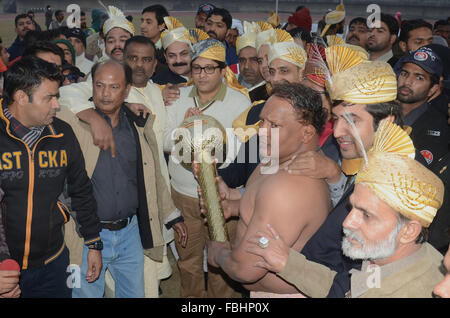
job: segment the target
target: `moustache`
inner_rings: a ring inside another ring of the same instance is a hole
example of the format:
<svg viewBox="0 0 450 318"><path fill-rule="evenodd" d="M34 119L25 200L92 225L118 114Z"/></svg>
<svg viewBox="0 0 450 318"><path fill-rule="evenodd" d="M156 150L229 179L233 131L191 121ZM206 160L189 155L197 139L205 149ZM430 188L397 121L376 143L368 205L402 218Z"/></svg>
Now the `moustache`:
<svg viewBox="0 0 450 318"><path fill-rule="evenodd" d="M141 67L136 67L133 71L133 73L145 73L145 69Z"/></svg>
<svg viewBox="0 0 450 318"><path fill-rule="evenodd" d="M407 91L411 94L413 94L413 91L409 88L405 86L402 86L398 88L398 92L399 91L403 89L409 90Z"/></svg>
<svg viewBox="0 0 450 318"><path fill-rule="evenodd" d="M173 63L172 65L175 67L187 66L189 64L185 63Z"/></svg>
<svg viewBox="0 0 450 318"><path fill-rule="evenodd" d="M213 31L210 31L206 33L208 34L208 35L214 38L217 38L217 34Z"/></svg>
<svg viewBox="0 0 450 318"><path fill-rule="evenodd" d="M358 41L360 41L359 37L355 35L353 35L347 40L350 41L354 39Z"/></svg>
<svg viewBox="0 0 450 318"><path fill-rule="evenodd" d="M360 244L364 246L365 244L364 240L358 235L352 231L346 228L343 228L343 232L345 236L345 237L350 239L355 240L360 243Z"/></svg>
<svg viewBox="0 0 450 318"><path fill-rule="evenodd" d="M111 53L114 54L117 52L119 52L123 53L123 49L119 48L114 48L116 49L113 49Z"/></svg>

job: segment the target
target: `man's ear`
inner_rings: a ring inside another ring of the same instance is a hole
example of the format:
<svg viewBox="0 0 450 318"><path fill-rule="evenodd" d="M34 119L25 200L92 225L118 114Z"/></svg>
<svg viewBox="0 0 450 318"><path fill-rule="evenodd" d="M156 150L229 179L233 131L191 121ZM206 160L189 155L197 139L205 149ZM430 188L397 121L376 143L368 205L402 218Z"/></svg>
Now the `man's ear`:
<svg viewBox="0 0 450 318"><path fill-rule="evenodd" d="M313 125L309 124L310 125L305 125L303 128L303 135L302 140L303 138L303 143L309 143L311 140L316 134L316 130Z"/></svg>
<svg viewBox="0 0 450 318"><path fill-rule="evenodd" d="M438 85L440 84L434 84L430 89L428 93L428 98L432 96L438 91L440 86Z"/></svg>
<svg viewBox="0 0 450 318"><path fill-rule="evenodd" d="M397 35L391 35L390 37L390 41L391 45L395 45L393 44L395 43L397 39Z"/></svg>
<svg viewBox="0 0 450 318"><path fill-rule="evenodd" d="M400 40L399 42L399 46L402 51L402 52L406 54L407 52L407 47L406 42Z"/></svg>
<svg viewBox="0 0 450 318"><path fill-rule="evenodd" d="M165 23L161 23L163 24L158 25L158 28L161 33L165 28L166 30L166 26Z"/></svg>
<svg viewBox="0 0 450 318"><path fill-rule="evenodd" d="M393 123L394 123L395 117L394 115L388 115L385 119L390 122Z"/></svg>
<svg viewBox="0 0 450 318"><path fill-rule="evenodd" d="M128 97L130 89L131 89L131 84L127 84L124 94L124 99L126 99Z"/></svg>
<svg viewBox="0 0 450 318"><path fill-rule="evenodd" d="M17 90L13 95L13 99L16 103L20 105L24 105L28 104L30 99L28 95L22 90Z"/></svg>
<svg viewBox="0 0 450 318"><path fill-rule="evenodd" d="M399 237L399 242L403 244L407 244L415 242L417 238L420 234L422 230L422 226L419 221L414 220L410 220L407 224L403 225L402 229L400 230Z"/></svg>

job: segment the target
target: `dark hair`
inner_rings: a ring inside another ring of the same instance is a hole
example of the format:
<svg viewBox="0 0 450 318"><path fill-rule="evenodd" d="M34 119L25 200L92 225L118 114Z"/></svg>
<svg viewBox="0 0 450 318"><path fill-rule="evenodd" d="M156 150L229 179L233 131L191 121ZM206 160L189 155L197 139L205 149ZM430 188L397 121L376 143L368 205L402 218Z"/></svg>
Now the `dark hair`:
<svg viewBox="0 0 450 318"><path fill-rule="evenodd" d="M32 45L26 48L23 52L22 57L32 56L36 56L37 53L42 52L49 52L59 56L61 58L61 62L65 61L64 60L64 52L60 47L55 44L51 42L45 41L37 41Z"/></svg>
<svg viewBox="0 0 450 318"><path fill-rule="evenodd" d="M393 122L398 125L402 127L404 125L402 109L400 104L396 101L391 101L387 102L370 104L365 104L365 109L373 118L373 125L374 131L376 131L381 120L386 118L391 115L394 117ZM351 103L347 103L342 100L335 100L332 104L332 108L344 102L344 107L353 105L355 105Z"/></svg>
<svg viewBox="0 0 450 318"><path fill-rule="evenodd" d="M381 13L381 18L380 16L381 21L385 23L387 26L391 35L395 35L398 36L399 29L399 25L397 19L393 16L389 14Z"/></svg>
<svg viewBox="0 0 450 318"><path fill-rule="evenodd" d="M85 16L86 15L85 11L81 11L80 14L80 16Z"/></svg>
<svg viewBox="0 0 450 318"><path fill-rule="evenodd" d="M54 29L43 31L48 33L47 35L50 39L50 41L52 41L58 38L62 35L64 35L61 28L58 28Z"/></svg>
<svg viewBox="0 0 450 318"><path fill-rule="evenodd" d="M445 20L439 20L435 22L433 28L434 29L435 29L439 26L443 25L444 26L449 25L449 22Z"/></svg>
<svg viewBox="0 0 450 318"><path fill-rule="evenodd" d="M410 32L416 29L424 27L430 29L432 32L432 25L429 23L421 19L415 19L413 20L406 20L402 22L402 28L400 34L399 40L404 42L408 41L410 36Z"/></svg>
<svg viewBox="0 0 450 318"><path fill-rule="evenodd" d="M59 68L55 64L47 62L34 56L27 56L29 57L24 57L20 60L14 63L13 66L3 73L4 77L3 97L7 105L11 105L14 101L14 94L19 90L24 91L30 99L31 103L34 88L39 87L44 79L46 79L60 83L62 79Z"/></svg>
<svg viewBox="0 0 450 318"><path fill-rule="evenodd" d="M226 25L227 29L231 29L232 25L232 17L228 10L227 10L223 8L218 8L216 7L208 14L207 19L209 19L212 15L216 15L221 16L223 21Z"/></svg>
<svg viewBox="0 0 450 318"><path fill-rule="evenodd" d="M228 65L227 66L226 62L216 60L212 59L211 60L218 64L219 69L221 69L221 70L226 68ZM192 69L192 63L198 58L194 58L196 59L192 60L190 65Z"/></svg>
<svg viewBox="0 0 450 318"><path fill-rule="evenodd" d="M124 47L123 52L126 53L127 48L130 44L135 43L144 44L142 45L147 45L153 48L153 52L156 52L156 48L154 43L147 37L139 35L136 35L126 40Z"/></svg>
<svg viewBox="0 0 450 318"><path fill-rule="evenodd" d="M27 15L32 14L34 14L34 11L32 10L28 10L27 13Z"/></svg>
<svg viewBox="0 0 450 318"><path fill-rule="evenodd" d="M147 12L154 12L158 23L158 25L160 25L164 23L164 17L170 16L166 8L163 6L159 4L155 4L147 7L143 9L142 14L146 13Z"/></svg>
<svg viewBox="0 0 450 318"><path fill-rule="evenodd" d="M95 75L99 67L109 64L115 64L119 65L123 68L125 76L125 81L127 86L132 84L132 69L126 64L118 62L112 59L110 59L105 61L94 64L91 70L92 81L94 81Z"/></svg>
<svg viewBox="0 0 450 318"><path fill-rule="evenodd" d="M314 90L300 83L285 83L274 85L271 96L276 96L288 100L291 104L299 116L298 117L299 121L305 124L311 124L316 130L317 134L321 133L324 127L326 121L327 115L322 106L322 101L320 95Z"/></svg>
<svg viewBox="0 0 450 318"><path fill-rule="evenodd" d="M24 14L20 14L15 17L15 27L17 27L18 20L20 19L29 18L31 21L31 18L27 15L29 14L22 13Z"/></svg>
<svg viewBox="0 0 450 318"><path fill-rule="evenodd" d="M349 27L353 25L354 24L362 24L366 26L367 28L367 22L366 18L361 17L357 17L353 19L352 19L349 24Z"/></svg>
<svg viewBox="0 0 450 318"><path fill-rule="evenodd" d="M57 10L56 10L54 14L55 15L55 19L57 15L58 16L60 13L64 13L64 11L59 9Z"/></svg>
<svg viewBox="0 0 450 318"><path fill-rule="evenodd" d="M310 43L312 42L312 38L310 32L307 30L301 27L297 27L287 32L294 38L299 38L303 41L306 41L306 43Z"/></svg>
<svg viewBox="0 0 450 318"><path fill-rule="evenodd" d="M23 40L25 45L25 47L31 46L36 42L40 40L41 34L42 33L41 31L33 30L29 30L25 35Z"/></svg>
<svg viewBox="0 0 450 318"><path fill-rule="evenodd" d="M301 5L299 6L295 9L295 13L296 12L301 10L305 7Z"/></svg>

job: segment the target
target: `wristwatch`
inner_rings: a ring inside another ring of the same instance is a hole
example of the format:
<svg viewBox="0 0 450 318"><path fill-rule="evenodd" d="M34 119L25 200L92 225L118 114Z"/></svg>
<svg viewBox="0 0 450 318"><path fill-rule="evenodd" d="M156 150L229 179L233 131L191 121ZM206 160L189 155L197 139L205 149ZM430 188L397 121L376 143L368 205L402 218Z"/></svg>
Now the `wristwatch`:
<svg viewBox="0 0 450 318"><path fill-rule="evenodd" d="M90 249L99 250L100 252L103 248L103 242L101 240L97 240L99 241L96 241L86 246Z"/></svg>

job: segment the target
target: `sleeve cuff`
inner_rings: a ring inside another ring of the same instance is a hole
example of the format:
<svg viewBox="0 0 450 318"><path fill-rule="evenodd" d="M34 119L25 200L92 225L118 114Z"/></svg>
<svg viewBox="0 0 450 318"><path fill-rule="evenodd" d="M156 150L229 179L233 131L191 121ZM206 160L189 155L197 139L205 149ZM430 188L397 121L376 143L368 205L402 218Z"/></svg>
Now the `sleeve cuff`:
<svg viewBox="0 0 450 318"><path fill-rule="evenodd" d="M164 221L164 223L167 229L169 229L175 224L181 222L185 221L184 220L183 216L181 215L181 211L180 211L177 209L175 209Z"/></svg>

